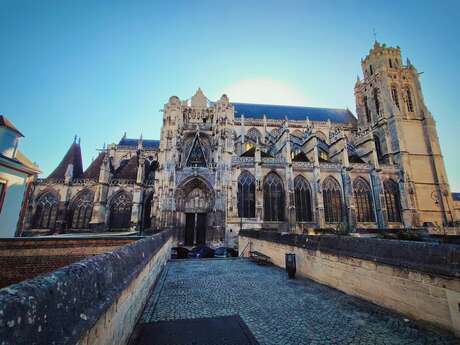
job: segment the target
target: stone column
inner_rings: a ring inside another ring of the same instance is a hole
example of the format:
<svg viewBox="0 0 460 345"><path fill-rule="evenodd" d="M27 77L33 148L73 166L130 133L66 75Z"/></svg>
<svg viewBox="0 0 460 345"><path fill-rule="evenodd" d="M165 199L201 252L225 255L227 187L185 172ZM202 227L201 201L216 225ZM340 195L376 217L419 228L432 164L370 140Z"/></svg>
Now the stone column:
<svg viewBox="0 0 460 345"><path fill-rule="evenodd" d="M320 228L325 228L325 223L324 204L321 183L322 183L321 179L319 162L317 144L316 139L315 138L314 149L314 165L313 169L314 183L313 190L314 196L314 200L316 200L316 207L315 218Z"/></svg>
<svg viewBox="0 0 460 345"><path fill-rule="evenodd" d="M99 177L99 182L96 188L93 205L93 210L91 220L89 225L92 230L97 232L100 231L107 230L106 220L107 218L106 214L107 212L107 198L109 187L110 174L109 159L106 155L101 166Z"/></svg>

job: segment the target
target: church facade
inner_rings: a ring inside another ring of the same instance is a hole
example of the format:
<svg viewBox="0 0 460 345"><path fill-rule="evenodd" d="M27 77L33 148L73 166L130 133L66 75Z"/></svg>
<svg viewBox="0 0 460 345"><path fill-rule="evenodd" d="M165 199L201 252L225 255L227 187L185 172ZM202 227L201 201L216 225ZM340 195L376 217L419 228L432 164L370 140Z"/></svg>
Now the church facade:
<svg viewBox="0 0 460 345"><path fill-rule="evenodd" d="M301 233L313 228L355 229L360 228L413 228L432 224L451 225L457 220L433 118L424 101L417 70L409 61L403 65L399 47L393 48L376 43L361 63L363 76L355 85L357 119L348 109L337 109L233 103L226 94L216 101L209 101L200 89L188 101L172 96L163 108L163 123L160 140L128 139L125 134L118 144L107 145L87 169L83 170L80 144L75 140L63 160L49 177L36 182L25 223L25 234L74 232L177 229L178 242L186 245L219 242L231 245L242 227Z"/></svg>

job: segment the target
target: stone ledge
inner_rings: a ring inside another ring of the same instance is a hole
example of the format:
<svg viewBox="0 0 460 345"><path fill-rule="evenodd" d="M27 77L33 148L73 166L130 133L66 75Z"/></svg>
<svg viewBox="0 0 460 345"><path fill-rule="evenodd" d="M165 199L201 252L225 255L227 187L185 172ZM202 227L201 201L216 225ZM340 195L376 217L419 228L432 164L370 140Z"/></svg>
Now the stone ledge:
<svg viewBox="0 0 460 345"><path fill-rule="evenodd" d="M316 251L319 250L324 253L329 253L340 256L352 257L381 263L389 265L417 270L429 273L459 278L460 276L460 245L409 241L401 241L370 238L361 238L346 236L326 235L328 236L314 236L294 234L289 233L283 234L278 232L251 230L246 230L242 229L238 235L242 236Z"/></svg>
<svg viewBox="0 0 460 345"><path fill-rule="evenodd" d="M95 256L59 269L53 272L0 290L0 338L3 344L75 344L99 319L144 268L152 258L163 246L171 236L171 231L166 231L119 248L112 252Z"/></svg>

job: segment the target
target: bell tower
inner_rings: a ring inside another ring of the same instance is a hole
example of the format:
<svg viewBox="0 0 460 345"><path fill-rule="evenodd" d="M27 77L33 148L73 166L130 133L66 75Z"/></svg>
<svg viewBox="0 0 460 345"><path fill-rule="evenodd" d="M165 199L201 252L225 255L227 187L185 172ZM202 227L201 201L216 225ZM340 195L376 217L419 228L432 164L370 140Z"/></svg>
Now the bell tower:
<svg viewBox="0 0 460 345"><path fill-rule="evenodd" d="M436 223L440 225L447 225L453 223L453 203L437 134L435 121L425 104L419 78L420 74L408 58L403 65L399 47L389 47L376 41L367 56L361 61L363 80L358 77L355 87L355 94L359 129L371 133L378 164L398 165L400 172L400 185L404 222L406 226L421 226L425 223Z"/></svg>

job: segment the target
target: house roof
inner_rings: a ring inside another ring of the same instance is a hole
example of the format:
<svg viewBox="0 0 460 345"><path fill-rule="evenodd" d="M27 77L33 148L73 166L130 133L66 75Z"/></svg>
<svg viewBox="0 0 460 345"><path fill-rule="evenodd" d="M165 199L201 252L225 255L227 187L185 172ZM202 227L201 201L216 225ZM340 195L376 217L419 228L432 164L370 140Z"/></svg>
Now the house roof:
<svg viewBox="0 0 460 345"><path fill-rule="evenodd" d="M264 115L269 119L275 119L282 120L287 117L290 120L305 121L307 117L312 121L325 121L329 120L332 122L356 125L357 121L356 117L347 109L320 108L314 107L295 106L277 105L261 104L239 103L233 103L235 110L235 116L240 118L243 114L246 118L262 119Z"/></svg>
<svg viewBox="0 0 460 345"><path fill-rule="evenodd" d="M24 136L5 116L1 115L0 116L0 127L4 127L8 128L14 132L18 135L22 137Z"/></svg>
<svg viewBox="0 0 460 345"><path fill-rule="evenodd" d="M122 137L118 144L120 146L124 146L137 147L141 139L132 139L124 137ZM145 148L159 148L160 142L160 140L142 139L142 146Z"/></svg>
<svg viewBox="0 0 460 345"><path fill-rule="evenodd" d="M29 175L33 175L41 173L40 169L37 165L33 163L23 154L18 150L17 150L15 158L11 158L0 154L0 165L6 166L15 170L23 172Z"/></svg>
<svg viewBox="0 0 460 345"><path fill-rule="evenodd" d="M74 141L56 169L48 176L48 179L64 179L67 168L69 164L73 164L73 178L82 178L83 176L82 160L81 151L80 145Z"/></svg>

